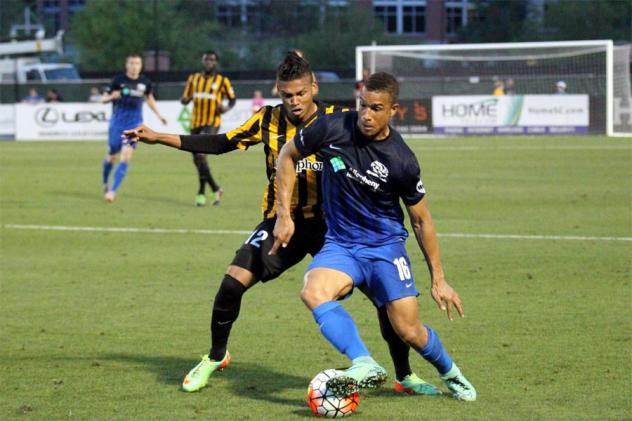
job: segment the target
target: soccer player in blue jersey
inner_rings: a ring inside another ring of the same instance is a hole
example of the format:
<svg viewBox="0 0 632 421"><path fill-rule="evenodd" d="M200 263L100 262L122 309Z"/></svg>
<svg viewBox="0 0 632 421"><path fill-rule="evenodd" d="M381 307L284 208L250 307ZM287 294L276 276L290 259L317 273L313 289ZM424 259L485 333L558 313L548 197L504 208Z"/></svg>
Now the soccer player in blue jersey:
<svg viewBox="0 0 632 421"><path fill-rule="evenodd" d="M323 161L323 202L328 229L325 244L308 267L301 298L311 311L323 335L336 349L353 361L351 367L328 381L328 386L337 394L347 395L365 387L377 387L386 380L386 371L374 361L360 337L353 319L337 301L351 293L354 287L367 287L378 306L385 306L392 325L399 336L437 369L441 378L456 399L470 401L476 400L476 391L449 356L435 331L419 321L416 289L405 247L405 240L408 234L404 226L400 199L405 203L418 244L426 259L431 276L431 296L452 321L452 306L464 317L460 296L447 283L442 267L437 237L429 210L417 159L398 133L389 126L389 120L397 111L398 82L391 74L377 73L370 76L361 91L359 111L323 116L297 134L293 142L287 142L280 153L277 170L278 208L274 232L275 241L271 254L288 244L294 230L290 207L295 180L294 171L295 162L303 156L315 154Z"/></svg>
<svg viewBox="0 0 632 421"><path fill-rule="evenodd" d="M103 162L103 187L105 201L109 203L114 202L116 191L120 186L128 170L130 160L137 143L123 143L122 135L124 131L138 126L143 122L142 109L143 101L146 99L149 106L163 124L167 125L167 120L161 115L157 107L153 92L152 82L144 75L140 74L142 67L142 58L136 54L130 54L126 59L126 73L113 77L108 93L104 94L102 101L104 103L113 102L113 111L109 126L108 145L108 153ZM120 161L114 173L114 179L111 187L109 183L109 177L116 160L120 154Z"/></svg>

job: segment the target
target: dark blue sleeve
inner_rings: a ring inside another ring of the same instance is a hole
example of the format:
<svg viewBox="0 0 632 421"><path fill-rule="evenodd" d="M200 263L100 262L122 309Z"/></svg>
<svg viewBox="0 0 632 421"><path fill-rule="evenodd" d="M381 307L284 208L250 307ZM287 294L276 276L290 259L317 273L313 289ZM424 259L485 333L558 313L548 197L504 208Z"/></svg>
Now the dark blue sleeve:
<svg viewBox="0 0 632 421"><path fill-rule="evenodd" d="M301 129L294 139L295 144L297 149L302 156L309 156L319 151L326 137L328 129L327 119L320 117L311 124Z"/></svg>
<svg viewBox="0 0 632 421"><path fill-rule="evenodd" d="M144 82L146 85L145 97L146 96L147 96L154 93L153 92L154 86L152 81L149 78L145 77L144 78Z"/></svg>
<svg viewBox="0 0 632 421"><path fill-rule="evenodd" d="M117 75L115 76L114 76L108 88L109 92L122 89L121 88L121 84L120 77L121 76Z"/></svg>
<svg viewBox="0 0 632 421"><path fill-rule="evenodd" d="M413 152L412 151L407 155L403 169L402 177L399 183L399 189L401 198L406 206L411 206L417 204L425 195L425 187L421 178L420 167L418 162Z"/></svg>

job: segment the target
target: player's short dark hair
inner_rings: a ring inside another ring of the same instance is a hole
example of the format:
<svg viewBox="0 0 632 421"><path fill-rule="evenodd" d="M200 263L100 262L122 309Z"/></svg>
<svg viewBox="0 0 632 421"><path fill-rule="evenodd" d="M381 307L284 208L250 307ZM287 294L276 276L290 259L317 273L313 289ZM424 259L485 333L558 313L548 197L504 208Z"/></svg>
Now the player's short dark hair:
<svg viewBox="0 0 632 421"><path fill-rule="evenodd" d="M140 58L142 61L143 57L138 53L131 53L127 55L126 60L132 58Z"/></svg>
<svg viewBox="0 0 632 421"><path fill-rule="evenodd" d="M277 69L277 80L282 81L290 81L300 79L307 75L312 77L312 72L311 67L308 61L301 57L294 51L288 51L283 60Z"/></svg>
<svg viewBox="0 0 632 421"><path fill-rule="evenodd" d="M209 50L203 53L203 57L206 56L214 55L217 61L219 61L219 57L218 53L214 50Z"/></svg>
<svg viewBox="0 0 632 421"><path fill-rule="evenodd" d="M377 92L385 92L389 94L394 104L397 101L399 92L399 83L396 78L392 75L388 73L384 72L378 72L370 75L365 85L366 91Z"/></svg>

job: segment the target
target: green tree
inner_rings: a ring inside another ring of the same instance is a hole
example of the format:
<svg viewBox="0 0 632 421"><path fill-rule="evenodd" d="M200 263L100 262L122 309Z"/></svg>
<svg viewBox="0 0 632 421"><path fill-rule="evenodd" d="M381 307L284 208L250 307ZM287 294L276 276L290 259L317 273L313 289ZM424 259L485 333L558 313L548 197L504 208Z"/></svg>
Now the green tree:
<svg viewBox="0 0 632 421"><path fill-rule="evenodd" d="M186 0L182 1L164 0L143 1L129 0L92 0L87 3L84 9L74 15L71 24L71 36L80 54L81 68L85 70L113 70L120 69L125 58L131 52L140 52L157 49L169 51L173 70L197 68L202 53L212 45L211 40L218 35L221 28L209 19L196 19L191 15L196 8L188 8L193 4L205 4L201 1Z"/></svg>
<svg viewBox="0 0 632 421"><path fill-rule="evenodd" d="M632 41L632 1L628 0L563 0L565 1L551 2L547 3L547 7L544 17L545 34L548 39L563 40L610 39L617 41Z"/></svg>
<svg viewBox="0 0 632 421"><path fill-rule="evenodd" d="M529 0L472 0L472 18L466 27L461 30L459 34L459 41L475 43L484 42L507 42L522 41L530 35L531 31L531 22L529 19Z"/></svg>

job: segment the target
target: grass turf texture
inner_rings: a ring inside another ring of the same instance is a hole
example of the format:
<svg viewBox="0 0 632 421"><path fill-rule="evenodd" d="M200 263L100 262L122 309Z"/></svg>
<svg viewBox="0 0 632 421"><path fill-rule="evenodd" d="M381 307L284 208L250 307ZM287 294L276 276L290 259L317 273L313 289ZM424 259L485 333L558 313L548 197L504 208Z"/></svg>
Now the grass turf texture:
<svg viewBox="0 0 632 421"><path fill-rule="evenodd" d="M180 380L208 348L211 303L228 262L247 235L160 234L46 231L9 229L5 224L229 230L251 230L260 221L259 204L266 176L261 148L210 158L212 170L227 194L220 207L194 208L197 180L189 154L161 147L139 146L116 202L107 206L100 195L100 167L105 143L37 143L1 142L0 147L1 216L0 419L298 419L311 416L304 400L307 382L319 371L348 364L320 335L310 315L297 298L307 260L267 285L258 285L246 294L229 346L234 362L199 394L179 392ZM471 405L446 398L425 398L395 395L390 384L378 391L363 393L357 419L499 420L550 419L630 419L632 303L630 268L632 242L443 237L440 241L446 274L463 299L467 318L449 323L427 294L428 278L424 261L412 238L408 243L417 285L424 292L420 299L421 317L438 331L446 347L478 390L479 400ZM419 157L438 233L506 234L617 237L631 237L632 142L595 137L551 138L513 138L417 140L408 142ZM344 304L354 317L369 348L392 376L392 366L371 305L359 292ZM438 384L435 369L411 352L413 369L422 377Z"/></svg>

